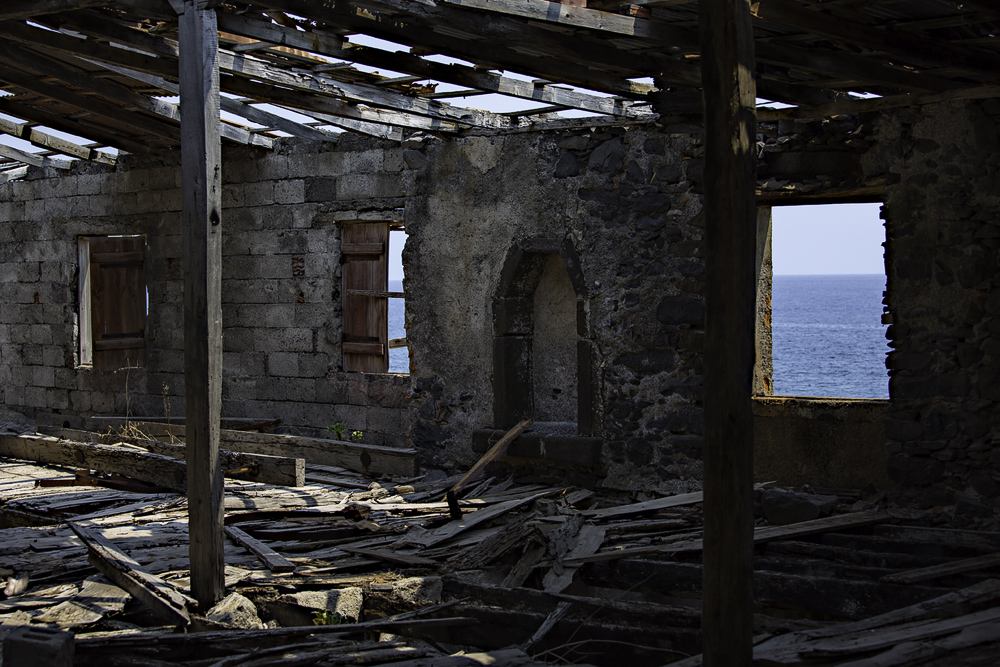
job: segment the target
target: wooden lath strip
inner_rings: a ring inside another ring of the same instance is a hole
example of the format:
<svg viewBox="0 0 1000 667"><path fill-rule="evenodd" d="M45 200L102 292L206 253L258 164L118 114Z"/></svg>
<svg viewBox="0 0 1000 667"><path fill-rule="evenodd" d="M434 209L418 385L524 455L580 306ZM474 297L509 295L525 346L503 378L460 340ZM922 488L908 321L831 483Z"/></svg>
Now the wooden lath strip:
<svg viewBox="0 0 1000 667"><path fill-rule="evenodd" d="M27 141L36 146L51 149L60 153L93 162L111 165L115 165L116 157L98 150L77 144L46 133L33 127L26 123L20 124L0 117L0 132Z"/></svg>
<svg viewBox="0 0 1000 667"><path fill-rule="evenodd" d="M137 109L156 117L170 121L174 126L151 122L143 124L137 114L128 121L174 141L179 141L180 111L178 105L143 95L120 84L93 76L90 72L43 55L37 51L29 51L17 46L7 44L0 46L0 60L7 65L0 77L21 86L88 111L93 111L112 118L118 118L127 114L129 109ZM274 142L269 138L254 134L224 123L220 129L223 137L239 143L260 145L269 149ZM85 97L62 87L37 81L37 74L57 79L61 82L86 90L91 96ZM26 74L23 70L27 63L36 76Z"/></svg>
<svg viewBox="0 0 1000 667"><path fill-rule="evenodd" d="M15 160L26 165L38 167L51 167L59 169L68 169L72 166L69 161L43 156L26 152L0 143L0 156Z"/></svg>
<svg viewBox="0 0 1000 667"><path fill-rule="evenodd" d="M627 101L584 94L549 84L534 84L463 65L454 64L446 65L404 53L394 53L366 46L348 45L337 35L320 31L304 33L244 16L220 13L219 17L220 25L231 31L280 44L287 44L332 57L343 58L369 66L386 68L455 85L467 86L474 89L466 94L476 94L481 91L554 104L597 113L628 116L641 115L641 111L632 109Z"/></svg>
<svg viewBox="0 0 1000 667"><path fill-rule="evenodd" d="M0 11L0 20L25 19L55 13L88 7L94 7L108 4L108 0L5 0Z"/></svg>

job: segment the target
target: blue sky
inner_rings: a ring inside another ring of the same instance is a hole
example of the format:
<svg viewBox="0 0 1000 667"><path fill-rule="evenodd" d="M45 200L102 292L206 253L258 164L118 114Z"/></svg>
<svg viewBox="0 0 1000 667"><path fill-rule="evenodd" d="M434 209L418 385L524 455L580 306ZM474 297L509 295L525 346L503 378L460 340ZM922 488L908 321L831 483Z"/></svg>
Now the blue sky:
<svg viewBox="0 0 1000 667"><path fill-rule="evenodd" d="M782 206L772 208L772 249L773 271L776 275L862 274L884 273L883 252L884 228L879 217L880 204L839 204L816 206Z"/></svg>

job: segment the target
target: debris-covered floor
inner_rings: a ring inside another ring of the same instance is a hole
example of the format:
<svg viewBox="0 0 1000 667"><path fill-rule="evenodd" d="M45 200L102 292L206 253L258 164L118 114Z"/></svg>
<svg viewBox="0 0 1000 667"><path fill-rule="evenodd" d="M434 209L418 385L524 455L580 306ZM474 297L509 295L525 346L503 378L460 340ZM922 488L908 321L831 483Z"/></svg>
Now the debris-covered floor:
<svg viewBox="0 0 1000 667"><path fill-rule="evenodd" d="M200 615L189 597L186 498L177 492L124 476L0 458L0 571L7 582L0 615L9 665L19 665L16 646L33 646L22 627L72 630L75 665L403 665L554 664L631 665L700 664L700 493L658 498L625 498L579 489L523 484L490 475L468 486L460 501L462 517L455 520L443 496L460 479L442 474L370 476L331 465L307 464L301 486L226 479L226 598L215 609ZM994 665L1000 652L1000 582L989 577L1000 575L1000 533L920 527L916 516L853 493L792 493L760 489L761 513L784 526L759 519L755 535L756 663L772 665ZM134 437L117 446L123 458L139 450ZM4 435L5 451L30 437Z"/></svg>

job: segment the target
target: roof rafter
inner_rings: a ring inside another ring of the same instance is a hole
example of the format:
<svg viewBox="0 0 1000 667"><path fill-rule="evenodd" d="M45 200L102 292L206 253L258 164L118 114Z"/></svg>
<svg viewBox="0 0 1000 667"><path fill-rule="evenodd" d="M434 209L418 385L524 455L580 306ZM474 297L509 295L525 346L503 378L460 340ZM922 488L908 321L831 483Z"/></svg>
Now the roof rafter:
<svg viewBox="0 0 1000 667"><path fill-rule="evenodd" d="M89 161L102 164L115 165L116 157L98 150L77 144L41 131L26 123L17 123L0 117L0 132L27 141L36 146L50 149L66 155L69 155Z"/></svg>
<svg viewBox="0 0 1000 667"><path fill-rule="evenodd" d="M394 53L370 47L343 44L344 40L338 35L316 31L306 33L246 16L219 12L219 26L228 31L285 46L308 50L331 57L341 58L373 67L380 67L492 93L499 93L519 98L604 114L632 116L641 114L638 110L632 109L630 104L619 99L594 96L547 84L534 84L459 64L442 64L404 53Z"/></svg>
<svg viewBox="0 0 1000 667"><path fill-rule="evenodd" d="M0 156L14 160L30 166L41 167L53 167L59 169L69 169L72 164L68 161L38 155L23 151L7 145L0 144Z"/></svg>

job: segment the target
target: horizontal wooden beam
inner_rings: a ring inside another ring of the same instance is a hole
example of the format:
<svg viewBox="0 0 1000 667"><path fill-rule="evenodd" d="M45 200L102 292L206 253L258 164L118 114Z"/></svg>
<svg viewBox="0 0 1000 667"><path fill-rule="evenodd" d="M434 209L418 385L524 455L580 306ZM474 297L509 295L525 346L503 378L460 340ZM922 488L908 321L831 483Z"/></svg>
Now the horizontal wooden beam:
<svg viewBox="0 0 1000 667"><path fill-rule="evenodd" d="M368 343L348 342L346 341L342 343L342 352L345 354L352 354L373 355L380 356L384 354L385 346L380 343Z"/></svg>
<svg viewBox="0 0 1000 667"><path fill-rule="evenodd" d="M30 166L41 167L51 167L59 169L69 169L72 164L68 161L38 155L17 149L7 145L0 144L0 156L14 160Z"/></svg>
<svg viewBox="0 0 1000 667"><path fill-rule="evenodd" d="M523 21L492 14L484 18L456 8L410 3L404 8L383 6L393 11L365 10L351 6L319 4L304 0L262 0L261 4L299 15L306 15L334 26L413 46L498 69L507 69L554 81L559 81L589 89L629 97L639 97L654 89L647 84L634 82L627 79L669 72L679 79L699 80L697 66L684 65L678 73L676 61L645 52L635 55L595 39L587 40L528 25ZM454 34L457 28L463 29L471 38L460 39ZM395 14L412 14L417 20L400 20ZM449 26L448 34L434 31L433 26ZM513 41L517 45L506 45L505 39ZM491 39L480 39L480 35L489 35Z"/></svg>
<svg viewBox="0 0 1000 667"><path fill-rule="evenodd" d="M25 120L39 123L56 130L96 140L105 145L136 154L141 154L153 151L158 147L156 137L147 137L145 142L141 142L141 138L123 136L115 132L113 128L89 121L84 117L72 119L46 110L26 102L17 101L12 96L0 97L0 111Z"/></svg>
<svg viewBox="0 0 1000 667"><path fill-rule="evenodd" d="M24 178L28 172L28 167L21 167L6 171L0 172L0 183L5 183L14 180Z"/></svg>
<svg viewBox="0 0 1000 667"><path fill-rule="evenodd" d="M267 484L275 484L292 487L303 486L305 482L304 459L297 458L220 450L220 458L223 471L233 472L235 477ZM112 445L122 442L142 447L151 452L175 459L184 460L186 455L186 447L183 443L169 442L148 438L118 435L111 429L112 433L100 433L70 429L56 428L43 428L46 434L81 442L88 442ZM165 427L150 436L165 437L162 433L169 433L172 429L183 433L183 427L162 425ZM247 469L254 470L250 474L234 472ZM142 426L139 431L151 430Z"/></svg>
<svg viewBox="0 0 1000 667"><path fill-rule="evenodd" d="M254 123L260 124L272 129L282 131L297 137L309 140L330 141L337 141L336 135L320 130L254 107L247 103L220 95L220 108L224 111L240 116ZM179 95L179 85L161 77L109 64L103 63L104 67L121 75L159 88L173 95Z"/></svg>
<svg viewBox="0 0 1000 667"><path fill-rule="evenodd" d="M17 123L7 119L0 118L0 132L27 141L36 146L50 149L66 155L101 164L114 165L116 161L115 156L95 149L80 145L44 132L28 124Z"/></svg>
<svg viewBox="0 0 1000 667"><path fill-rule="evenodd" d="M89 7L94 7L109 4L108 0L5 0L0 10L0 20L19 19L25 19L44 15Z"/></svg>
<svg viewBox="0 0 1000 667"><path fill-rule="evenodd" d="M4 456L43 463L95 470L118 474L183 493L186 489L186 465L169 457L124 447L68 442L54 437L30 435L0 435L0 456Z"/></svg>
<svg viewBox="0 0 1000 667"><path fill-rule="evenodd" d="M1000 86L985 86L954 90L941 93L923 94L907 94L864 99L847 100L824 105L791 107L778 109L759 108L757 114L758 122L771 122L785 119L806 118L824 118L841 114L855 114L885 109L936 103L949 100L978 99L987 99L1000 98Z"/></svg>
<svg viewBox="0 0 1000 667"><path fill-rule="evenodd" d="M882 27L869 26L828 13L822 13L799 6L785 0L759 0L750 6L756 19L775 23L860 46L876 51L901 57L915 63L929 63L944 67L955 67L993 74L1000 70L1000 56L985 51L956 47L926 34L918 35L899 30L888 30Z"/></svg>
<svg viewBox="0 0 1000 667"><path fill-rule="evenodd" d="M221 12L219 16L220 24L227 31L325 55L349 60L367 65L420 76L451 84L475 88L470 94L486 91L598 113L620 115L642 115L646 110L631 109L629 102L620 99L595 96L548 84L533 83L507 77L480 69L458 64L442 64L412 55L364 46L345 44L343 38L338 35L317 30L307 33L249 17Z"/></svg>

